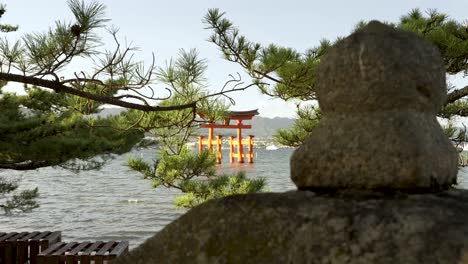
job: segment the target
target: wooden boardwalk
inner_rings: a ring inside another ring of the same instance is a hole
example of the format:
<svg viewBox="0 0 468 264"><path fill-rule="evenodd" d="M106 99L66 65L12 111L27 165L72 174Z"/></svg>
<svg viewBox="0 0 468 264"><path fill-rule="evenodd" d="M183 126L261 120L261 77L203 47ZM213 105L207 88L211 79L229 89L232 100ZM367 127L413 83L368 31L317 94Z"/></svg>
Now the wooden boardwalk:
<svg viewBox="0 0 468 264"><path fill-rule="evenodd" d="M53 244L61 241L61 231L52 232L48 231L42 232L35 231L37 232L20 232L22 233L12 232L8 233L0 232L0 263L10 264L11 263L25 263L36 264L36 256L42 251L46 249Z"/></svg>
<svg viewBox="0 0 468 264"><path fill-rule="evenodd" d="M61 231L52 232L48 231L42 232L37 231L35 232L12 232L8 233L0 232L0 264L48 264L52 263L63 264L99 264L110 263L113 259L122 254L128 252L129 246L128 241L124 241L72 242L66 243L61 241Z"/></svg>
<svg viewBox="0 0 468 264"><path fill-rule="evenodd" d="M51 246L46 250L40 253L37 257L38 264L43 264L60 263L73 264L77 263L84 264L91 264L89 263L99 264L108 263L115 258L125 252L128 252L129 245L128 241L117 242L113 241L105 242L99 241L97 242L73 242L67 243L63 242L57 243Z"/></svg>

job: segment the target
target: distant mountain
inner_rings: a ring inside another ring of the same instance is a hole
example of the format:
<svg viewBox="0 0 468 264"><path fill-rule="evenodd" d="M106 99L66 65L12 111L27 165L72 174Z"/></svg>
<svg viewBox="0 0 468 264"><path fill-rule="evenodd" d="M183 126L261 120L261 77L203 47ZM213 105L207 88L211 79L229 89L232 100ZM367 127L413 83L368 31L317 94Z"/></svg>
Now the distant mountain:
<svg viewBox="0 0 468 264"><path fill-rule="evenodd" d="M267 118L263 117L255 116L251 122L252 126L252 129L246 131L247 134L251 134L257 137L267 137L271 138L277 129L290 127L294 123L294 119L277 117L273 118Z"/></svg>
<svg viewBox="0 0 468 264"><path fill-rule="evenodd" d="M243 135L254 135L255 137L270 138L274 135L275 131L280 128L285 128L289 127L294 123L294 119L277 117L273 118L269 118L257 116L254 116L251 121L244 121L245 124L252 124L252 129L243 130ZM104 108L97 116L103 117L120 114L121 112L126 110L123 108ZM226 136L232 135L235 136L237 131L229 129L216 129L215 134ZM206 130L202 130L202 134L206 134Z"/></svg>
<svg viewBox="0 0 468 264"><path fill-rule="evenodd" d="M254 116L252 120L244 121L243 123L252 125L252 129L245 129L241 132L243 132L243 136L252 135L256 137L267 138L272 138L272 137L277 129L290 127L294 123L294 119L288 118L279 118L281 117L270 118ZM236 130L230 129L215 129L215 134L225 136L236 136ZM202 133L206 135L206 129L202 129Z"/></svg>

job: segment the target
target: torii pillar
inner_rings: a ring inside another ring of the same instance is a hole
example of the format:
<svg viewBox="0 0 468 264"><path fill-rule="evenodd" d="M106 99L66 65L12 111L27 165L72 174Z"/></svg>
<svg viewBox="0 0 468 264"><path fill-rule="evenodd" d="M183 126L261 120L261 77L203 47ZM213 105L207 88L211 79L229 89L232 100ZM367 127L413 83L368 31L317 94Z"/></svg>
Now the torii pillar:
<svg viewBox="0 0 468 264"><path fill-rule="evenodd" d="M230 154L230 162L233 163L236 157L238 163L244 163L244 158L247 158L249 163L253 163L253 136L249 134L247 140L242 140L242 129L250 129L252 125L247 125L242 123L243 120L251 120L254 116L259 114L257 108L256 110L246 111L232 111L228 113L222 124L211 123L201 124L200 127L204 128L208 128L208 139L205 141L203 136L199 136L199 152L203 151L203 146L206 145L209 150L213 152L213 145L217 144L216 157L217 164L220 164L222 159L221 152L221 136L216 136L216 140L213 140L214 132L214 128L227 129L237 129L237 137L229 136ZM247 153L244 153L244 146L247 146ZM230 124L231 120L236 121L236 124ZM200 117L204 118L204 114L198 113Z"/></svg>

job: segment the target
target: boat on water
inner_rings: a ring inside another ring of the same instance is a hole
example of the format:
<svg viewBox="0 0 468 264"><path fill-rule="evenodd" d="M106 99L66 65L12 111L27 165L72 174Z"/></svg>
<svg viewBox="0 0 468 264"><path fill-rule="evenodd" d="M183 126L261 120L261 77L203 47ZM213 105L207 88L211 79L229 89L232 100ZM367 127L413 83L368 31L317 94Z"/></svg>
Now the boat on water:
<svg viewBox="0 0 468 264"><path fill-rule="evenodd" d="M276 150L279 148L275 145L270 145L265 148L267 150Z"/></svg>

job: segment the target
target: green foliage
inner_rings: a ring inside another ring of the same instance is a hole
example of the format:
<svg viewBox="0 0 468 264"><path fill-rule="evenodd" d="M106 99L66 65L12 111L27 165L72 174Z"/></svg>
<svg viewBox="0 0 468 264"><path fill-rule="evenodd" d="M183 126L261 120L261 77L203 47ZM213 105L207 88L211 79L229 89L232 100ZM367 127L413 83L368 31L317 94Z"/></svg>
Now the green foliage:
<svg viewBox="0 0 468 264"><path fill-rule="evenodd" d="M297 113L298 117L294 124L290 128L282 129L277 130L274 136L275 141L283 145L296 147L302 144L307 137L318 124L321 118L320 109L309 105L307 106L298 107Z"/></svg>
<svg viewBox="0 0 468 264"><path fill-rule="evenodd" d="M12 181L8 181L3 178L0 178L0 202L1 200L0 207L4 209L5 214L10 214L16 211L28 212L35 208L40 207L39 206L36 200L39 196L38 190L37 188L30 190L24 190L18 193L14 192L17 190L18 186L17 182Z"/></svg>
<svg viewBox="0 0 468 264"><path fill-rule="evenodd" d="M461 152L459 158L459 166L466 166L464 167L468 166L468 152Z"/></svg>
<svg viewBox="0 0 468 264"><path fill-rule="evenodd" d="M12 212L14 209L19 210L23 212L28 212L35 208L36 208L40 207L35 199L39 196L38 192L38 188L34 188L36 189L22 191L17 195L13 195L11 200L7 200L4 206L3 207L6 213L8 214Z"/></svg>
<svg viewBox="0 0 468 264"><path fill-rule="evenodd" d="M89 115L98 113L103 103L66 93L58 93L35 86L24 85L26 96L2 92L2 87L7 84L4 80L0 87L0 147L0 169L28 170L48 166L60 166L72 169L97 169L114 154L121 154L130 150L144 135L141 131L121 129L115 129L120 118L95 118ZM100 43L100 38L94 33L95 29L103 27L108 20L104 18L104 6L96 2L86 4L82 1L69 0L68 5L76 19L75 23L56 22L55 26L44 33L35 33L27 34L20 40L11 43L7 38L0 39L0 66L2 73L8 73L13 70L39 77L35 82L39 83L40 77L49 76L55 79L56 85L69 84L83 92L95 95L113 96L118 92L118 88L128 84L130 78L118 70L123 61L100 70L90 78L75 75L76 79L66 80L57 76L57 72L66 67L74 57L88 57L97 53L95 49ZM120 73L118 78L113 75L105 81L95 78L100 74L110 70ZM0 17L5 11L5 6L0 6Z"/></svg>
<svg viewBox="0 0 468 264"><path fill-rule="evenodd" d="M143 62L134 60L134 53L137 49L130 46L123 47L119 42L117 35L118 30L114 27L106 27L108 21L105 17L105 6L95 1L87 3L82 0L67 0L68 5L74 17L73 22L56 21L54 26L43 32L34 32L25 34L22 38L12 41L6 38L0 38L0 77L3 82L9 81L51 89L58 93L76 95L67 99L77 106L76 110L84 113L96 110L97 102L146 111L167 111L194 107L195 101L183 106L178 105L163 109L153 104L161 99L155 96L155 91L148 85L154 81L155 66L153 61L149 67L145 67ZM102 32L97 31L105 27L111 36L116 48L112 50L104 50ZM77 70L68 69L73 61L83 64L83 60L88 62L92 66ZM153 92L152 96L148 96L140 90L144 89ZM137 99L139 103L128 102L127 98ZM83 59L77 62L77 58Z"/></svg>
<svg viewBox="0 0 468 264"><path fill-rule="evenodd" d="M397 26L402 29L417 33L437 46L443 57L445 62L446 68L448 74L456 74L460 72L468 73L467 50L468 52L468 33L466 25L451 19L447 14L441 13L436 10L428 10L427 15L423 15L419 9L414 9L406 15L402 16Z"/></svg>
<svg viewBox="0 0 468 264"><path fill-rule="evenodd" d="M161 186L169 188L176 188L185 194L176 197L174 204L179 207L184 207L189 208L200 204L210 199L219 198L229 195L251 193L265 191L265 181L263 178L257 179L248 179L243 171L234 176L222 175L217 175L214 168L215 162L215 158L212 153L205 151L199 154L189 150L185 146L180 153L172 155L165 151L162 151L159 158L152 164L146 162L141 158L130 158L127 165L134 170L139 172L147 179L151 180L154 188Z"/></svg>
<svg viewBox="0 0 468 264"><path fill-rule="evenodd" d="M227 112L228 106L220 99L211 97L207 97L206 84L206 80L203 75L206 68L206 60L199 59L197 50L184 51L186 50L180 50L178 58L167 62L165 67L159 67L156 71L156 76L157 80L167 86L167 90L172 96L161 101L158 106L162 107L173 105L181 105L196 101L196 106L197 112L208 112L215 119L222 117ZM195 117L194 109L185 109L180 111L154 112L141 113L141 111L131 110L124 114L120 120L124 127L132 126L143 130L157 137L165 145L174 148L174 152L183 145L187 137L193 133L192 125L194 125ZM181 137L175 141L174 137ZM183 142L179 145L177 142Z"/></svg>
<svg viewBox="0 0 468 264"><path fill-rule="evenodd" d="M211 177L215 175L215 171L214 167L215 163L215 157L210 152L206 151L199 154L191 151L184 147L177 155L172 155L165 151L162 152L155 174L156 175L153 181L155 187L162 183L173 185L177 185L179 186L184 185L184 182L198 176Z"/></svg>
<svg viewBox="0 0 468 264"><path fill-rule="evenodd" d="M468 116L468 100L464 99L460 99L460 100L445 105L441 110L438 115L438 116L449 119L454 116Z"/></svg>
<svg viewBox="0 0 468 264"><path fill-rule="evenodd" d="M45 74L52 74L66 67L71 61L73 57L80 56L88 56L94 53L94 48L100 44L100 39L94 32L95 29L103 27L108 20L104 18L104 6L97 2L91 2L88 6L81 1L75 0L67 1L77 23L73 24L59 21L55 22L55 27L50 29L44 33L39 32L27 34L23 37L23 41L18 41L22 55L15 59L8 61L20 70L25 72L29 72L33 71Z"/></svg>
<svg viewBox="0 0 468 264"><path fill-rule="evenodd" d="M0 31L4 33L16 31L18 28L18 26L16 26L5 24L0 24ZM1 17L5 14L6 10L6 5L2 4L0 4L0 17Z"/></svg>
<svg viewBox="0 0 468 264"><path fill-rule="evenodd" d="M203 87L206 80L203 75L207 67L205 60L198 58L198 52L194 49L187 52L183 49L179 51L178 57L175 61L171 60L167 63L165 68L158 68L157 77L161 82L171 85L171 89L178 94L190 97L198 96L199 89ZM198 89L194 88L198 86Z"/></svg>
<svg viewBox="0 0 468 264"><path fill-rule="evenodd" d="M80 164L81 169L93 169L103 164L93 159L96 155L121 154L128 151L143 137L142 133L134 130L120 131L112 128L113 124L117 118L96 119L84 116L72 110L67 110L64 106L70 107L70 96L63 96L37 89L29 89L28 95L22 96L6 93L0 98L0 147L2 151L0 155L0 168L24 170L48 166L55 166L78 167L73 165L77 159L91 162L87 165Z"/></svg>
<svg viewBox="0 0 468 264"><path fill-rule="evenodd" d="M448 125L443 126L444 132L451 140L452 142L459 151L459 152L463 151L463 146L468 143L468 135L466 126L461 127L457 127L453 124L454 123L450 121L446 124Z"/></svg>
<svg viewBox="0 0 468 264"><path fill-rule="evenodd" d="M160 158L151 165L137 159L128 161L130 166L152 180L155 186L160 185L182 189L186 182L194 177L214 177L214 160L210 153L197 155L187 151L185 145L194 132L196 113L197 108L211 120L221 119L226 113L228 108L224 101L212 97L206 90L205 77L206 61L198 58L198 53L194 50L186 52L182 49L177 59L166 64L166 68L156 68L153 63L147 70L141 62L133 62L132 46L122 48L116 36L117 28L108 29L117 45L114 51L100 50L102 37L96 34L96 30L105 26L108 20L104 16L104 5L94 1L86 4L79 0L67 0L68 5L75 18L74 22L57 21L54 26L43 32L28 33L15 42L4 38L0 39L0 68L1 86L8 81L23 83L26 96L0 92L0 150L0 169L28 170L48 166L61 166L68 169L97 169L114 154L120 154L128 151L143 138L144 132L152 134L160 143ZM125 112L119 116L106 118L94 118L103 104L112 104L137 109ZM79 57L92 61L95 67L75 72L71 78L65 76L67 67ZM12 199L4 208L25 208L33 205L23 202L34 196L34 191ZM154 91L149 85L155 80L167 85L168 97L164 98L155 97ZM146 87L154 93L149 97L140 91ZM139 100L140 104L128 103L128 98ZM0 30L9 31L15 28L4 25ZM0 6L0 17L6 9ZM181 110L174 113L168 110ZM154 100L160 104L154 105Z"/></svg>
<svg viewBox="0 0 468 264"><path fill-rule="evenodd" d="M204 117L207 121L215 123L215 122L223 120L226 116L228 112L228 107L223 100L202 100L199 104L197 112L202 113Z"/></svg>
<svg viewBox="0 0 468 264"><path fill-rule="evenodd" d="M140 158L130 158L128 161L128 165L134 170L143 174L145 178L151 180L155 188L160 186L169 187L174 187L184 191L183 187L186 181L188 181L195 177L203 176L208 178L215 176L214 164L215 166L215 159L213 155L207 151L200 153L200 155L191 151L184 147L181 152L174 154L170 154L166 151L161 151L159 158L151 165Z"/></svg>
<svg viewBox="0 0 468 264"><path fill-rule="evenodd" d="M225 175L216 175L215 170L216 159L213 154L207 151L196 153L187 148L187 141L195 136L196 131L193 123L195 119L191 110L184 110L176 112L154 112L141 115L135 111L129 111L124 118L132 123L139 119L138 126L158 138L158 149L157 158L151 163L145 161L141 158L129 158L128 166L143 175L145 179L151 180L154 188L161 186L180 190L184 194L176 198L175 205L182 207L193 207L207 200L233 194L254 192L261 191L264 186L264 181L247 179L244 174L230 177ZM205 60L198 59L198 54L194 49L188 52L181 50L177 59L169 61L164 68L159 68L157 74L158 80L168 85L173 96L161 102L161 105L183 104L192 100L197 100L197 112L203 114L205 118L211 121L221 120L227 112L228 106L221 100L210 97L206 97L204 73L206 69L206 64Z"/></svg>
<svg viewBox="0 0 468 264"><path fill-rule="evenodd" d="M206 68L206 61L198 58L198 54L196 50L185 51L181 50L177 59L169 61L164 68L158 68L156 75L159 81L170 87L167 88L172 95L171 97L160 102L159 106L176 105L184 104L193 101L197 101L197 111L202 111L210 115L212 119L219 119L227 112L228 106L221 99L210 97L206 97L206 86L203 74ZM188 139L194 135L195 129L195 114L191 108L174 112L155 112L143 113L133 110L129 111L122 116L119 121L124 127L132 127L141 129L157 138L164 152L176 155L182 152Z"/></svg>
<svg viewBox="0 0 468 264"><path fill-rule="evenodd" d="M240 64L253 79L253 82L258 84L259 89L265 94L284 99L285 100L295 99L308 100L315 99L314 88L315 72L321 57L331 45L331 41L325 40L321 41L319 46L309 49L304 53L300 53L291 48L280 47L272 44L263 48L260 44L249 41L243 36L239 35L239 30L233 26L232 22L225 18L225 13L220 12L219 9L210 9L204 18L204 22L213 32L210 41L218 47L227 60ZM275 82L273 86L259 81L264 80Z"/></svg>
<svg viewBox="0 0 468 264"><path fill-rule="evenodd" d="M458 161L459 166L467 166L468 164L467 163L468 159L466 157L466 153L463 153L464 146L468 143L468 132L466 127L464 124L461 128L455 126L452 121L448 120L450 121L444 126L443 125L444 132L450 139L458 151L459 153L459 163Z"/></svg>
<svg viewBox="0 0 468 264"><path fill-rule="evenodd" d="M61 103L63 107L69 108L84 115L88 115L98 113L100 112L100 108L103 104L99 102L81 97L77 96L69 95L62 95L62 101ZM114 80L110 79L106 81L106 85L100 85L96 83L91 83L86 85L82 87L82 91L88 92L92 94L102 95L106 95L108 96L116 94L118 90L112 87L120 87L126 82L124 79ZM49 100L43 100L46 102Z"/></svg>
<svg viewBox="0 0 468 264"><path fill-rule="evenodd" d="M150 164L144 161L144 159L140 157L141 158L139 158L132 157L127 160L127 165L132 169L142 174L143 174L144 178L147 179L153 178L152 177L156 174L154 173L156 168L154 166L150 166Z"/></svg>
<svg viewBox="0 0 468 264"><path fill-rule="evenodd" d="M265 191L265 179L261 178L257 179L248 179L243 171L233 176L223 175L219 175L213 179L205 180L198 180L188 181L184 187L186 193L176 198L174 202L176 206L180 207L191 208L211 199L216 199L231 195L254 193Z"/></svg>
<svg viewBox="0 0 468 264"><path fill-rule="evenodd" d="M24 190L18 194L14 192L18 187L17 182L12 181L8 181L4 178L0 176L0 199L2 202L0 206L4 210L5 214L11 214L12 212L17 210L26 212L38 207L36 199L39 196L37 188L30 190ZM16 118L20 117L20 113L17 111L16 105L9 100L10 95L2 94L1 88L7 83L1 80L0 85L0 112L8 118ZM17 57L19 48L18 45L13 46L12 51L1 45L6 42L0 42L0 50L4 50L6 52L7 58ZM0 32L9 32L16 31L18 27L4 24L0 24ZM6 11L6 6L0 3L0 16L1 18ZM2 120L2 115L0 115L0 126L4 126L7 125L6 120ZM1 108L6 106L13 106L13 109L8 109L4 110ZM0 135L4 136L0 127ZM0 150L4 151L0 142ZM2 99L6 97L6 101Z"/></svg>

